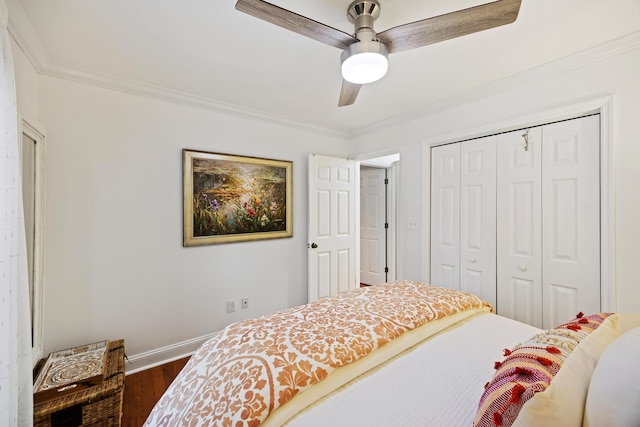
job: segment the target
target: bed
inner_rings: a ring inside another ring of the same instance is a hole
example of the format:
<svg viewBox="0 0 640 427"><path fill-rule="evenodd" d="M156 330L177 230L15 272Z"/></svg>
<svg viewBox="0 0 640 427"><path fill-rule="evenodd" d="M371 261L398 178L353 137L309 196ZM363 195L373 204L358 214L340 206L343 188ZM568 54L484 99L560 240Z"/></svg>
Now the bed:
<svg viewBox="0 0 640 427"><path fill-rule="evenodd" d="M591 382L599 360L620 336L619 316L614 313L577 314L576 318L548 332L495 314L491 306L474 295L413 281L405 280L350 291L298 307L230 325L200 347L155 406L145 423L145 427L166 426L452 426L602 425L598 414L610 412L603 401L609 399L612 384L607 373L591 413L586 407ZM627 422L635 422L636 410L615 411ZM636 358L625 356L638 372L639 351ZM612 423L612 415L607 415L607 425L626 425ZM632 336L629 347L640 341ZM625 392L623 400L636 397ZM611 369L619 371L619 359ZM637 354L626 348L624 354Z"/></svg>

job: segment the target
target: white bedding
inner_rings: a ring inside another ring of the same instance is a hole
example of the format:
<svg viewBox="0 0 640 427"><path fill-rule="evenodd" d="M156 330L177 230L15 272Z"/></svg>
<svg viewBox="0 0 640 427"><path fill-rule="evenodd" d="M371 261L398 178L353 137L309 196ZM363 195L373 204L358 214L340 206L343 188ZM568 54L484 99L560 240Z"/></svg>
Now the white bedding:
<svg viewBox="0 0 640 427"><path fill-rule="evenodd" d="M444 426L451 427L472 425L479 399L482 394L484 384L492 378L494 362L503 359L502 350L513 346L540 332L538 328L493 314L482 314L461 323L407 351L375 370L375 375L368 373L310 407L286 425L290 427L385 426Z"/></svg>
<svg viewBox="0 0 640 427"><path fill-rule="evenodd" d="M408 280L373 287L360 288L304 305L229 325L198 349L158 402L147 419L145 426L255 426L259 424L280 427L302 410L312 405L325 396L425 339L481 312L489 312L490 305L471 294Z"/></svg>

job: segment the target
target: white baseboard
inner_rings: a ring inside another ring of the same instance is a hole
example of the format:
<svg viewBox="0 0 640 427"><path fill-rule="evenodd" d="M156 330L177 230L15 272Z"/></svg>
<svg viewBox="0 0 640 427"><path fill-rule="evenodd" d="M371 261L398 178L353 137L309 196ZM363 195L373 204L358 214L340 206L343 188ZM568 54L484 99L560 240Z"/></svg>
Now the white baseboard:
<svg viewBox="0 0 640 427"><path fill-rule="evenodd" d="M219 333L214 331L214 333L192 339L138 354L134 355L127 355L125 362L125 375L131 374L155 367L167 363L192 355L203 343Z"/></svg>

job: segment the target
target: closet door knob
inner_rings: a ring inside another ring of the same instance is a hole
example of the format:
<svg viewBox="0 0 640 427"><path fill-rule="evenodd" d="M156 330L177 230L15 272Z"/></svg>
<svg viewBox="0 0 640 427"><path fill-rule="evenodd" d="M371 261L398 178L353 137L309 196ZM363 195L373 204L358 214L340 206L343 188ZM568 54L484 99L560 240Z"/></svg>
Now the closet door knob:
<svg viewBox="0 0 640 427"><path fill-rule="evenodd" d="M521 265L520 264L519 269L524 272L525 270L526 272L527 268L525 265Z"/></svg>
<svg viewBox="0 0 640 427"><path fill-rule="evenodd" d="M477 262L476 261L476 259L472 257L471 259L470 257L470 262L473 263Z"/></svg>

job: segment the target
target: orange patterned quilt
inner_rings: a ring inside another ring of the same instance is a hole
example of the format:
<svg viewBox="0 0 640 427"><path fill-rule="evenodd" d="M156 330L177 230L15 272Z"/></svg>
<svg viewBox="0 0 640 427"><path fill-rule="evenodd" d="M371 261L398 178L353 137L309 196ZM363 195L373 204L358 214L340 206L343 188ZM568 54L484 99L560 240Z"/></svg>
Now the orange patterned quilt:
<svg viewBox="0 0 640 427"><path fill-rule="evenodd" d="M359 359L404 333L431 321L460 312L484 307L489 305L473 295L412 281L400 281L383 285L361 288L273 314L232 324L201 346L160 400L145 423L147 427L168 426L256 426L263 422L271 412L336 369Z"/></svg>

